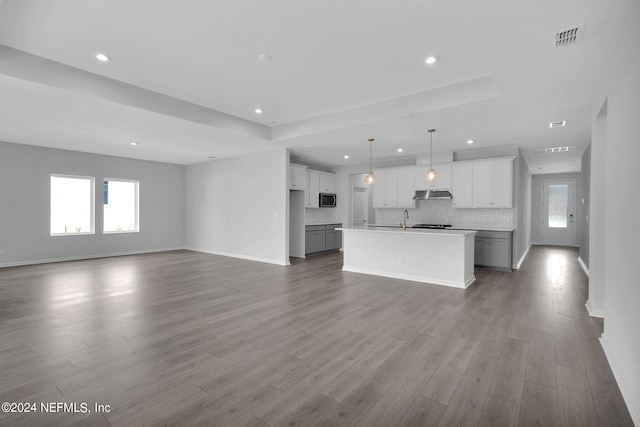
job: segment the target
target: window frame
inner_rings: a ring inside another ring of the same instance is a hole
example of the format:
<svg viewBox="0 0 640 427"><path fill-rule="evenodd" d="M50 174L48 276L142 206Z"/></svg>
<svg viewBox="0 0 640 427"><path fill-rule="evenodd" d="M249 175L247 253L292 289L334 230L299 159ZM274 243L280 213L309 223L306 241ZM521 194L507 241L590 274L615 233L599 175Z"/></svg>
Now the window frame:
<svg viewBox="0 0 640 427"><path fill-rule="evenodd" d="M140 233L139 208L139 193L140 181L134 179L112 178L104 177L101 182L102 188L104 187L104 182L107 181L124 182L135 183L135 189L134 193L135 201L134 206L135 230L125 230L105 231L105 210L104 197L102 203L102 217L103 221L102 228L102 234L115 234Z"/></svg>
<svg viewBox="0 0 640 427"><path fill-rule="evenodd" d="M95 191L95 177L91 176L75 175L69 174L51 173L49 176L49 233L50 237L70 236L95 235ZM53 213L52 181L53 177L58 178L84 179L90 181L90 231L86 232L60 233L56 233L52 232L51 221Z"/></svg>

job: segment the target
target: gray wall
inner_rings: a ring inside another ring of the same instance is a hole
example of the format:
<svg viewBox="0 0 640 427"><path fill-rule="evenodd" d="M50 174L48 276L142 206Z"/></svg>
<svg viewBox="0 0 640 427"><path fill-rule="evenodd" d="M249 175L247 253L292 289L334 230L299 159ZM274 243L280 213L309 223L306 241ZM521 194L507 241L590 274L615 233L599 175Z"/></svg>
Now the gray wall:
<svg viewBox="0 0 640 427"><path fill-rule="evenodd" d="M0 255L0 266L16 265L47 261L84 258L182 248L184 243L184 182L185 170L183 166L137 160L0 142L0 249L4 250L4 255ZM50 236L50 173L89 176L96 177L95 208L95 235ZM102 234L102 181L104 177L140 180L139 211L140 233Z"/></svg>
<svg viewBox="0 0 640 427"><path fill-rule="evenodd" d="M529 168L520 151L515 161L514 174L514 198L516 210L514 223L516 230L514 234L513 263L515 267L520 267L519 263L530 248L531 242L532 184L532 176Z"/></svg>
<svg viewBox="0 0 640 427"><path fill-rule="evenodd" d="M534 175L532 179L532 199L531 222L531 243L538 244L542 243L542 189L543 181L548 180L557 180L570 179L575 180L575 210L574 214L575 222L574 228L575 232L575 241L576 247L582 239L583 223L583 208L580 202L583 195L581 173L568 173L564 174L554 174Z"/></svg>
<svg viewBox="0 0 640 427"><path fill-rule="evenodd" d="M587 267L589 266L589 231L590 225L589 221L590 215L590 191L591 163L591 145L589 145L582 157L581 163L582 167L581 178L582 176L582 214L581 218L582 222L581 233L581 237L578 243L580 247L579 253L582 260Z"/></svg>
<svg viewBox="0 0 640 427"><path fill-rule="evenodd" d="M591 158L596 162L598 167L592 167L590 179L589 252L589 289L587 307L592 316L604 317L606 268L604 250L607 231L607 199L606 182L607 148L606 137L607 133L606 100L601 101L600 106L595 106L597 115L592 119L591 144Z"/></svg>

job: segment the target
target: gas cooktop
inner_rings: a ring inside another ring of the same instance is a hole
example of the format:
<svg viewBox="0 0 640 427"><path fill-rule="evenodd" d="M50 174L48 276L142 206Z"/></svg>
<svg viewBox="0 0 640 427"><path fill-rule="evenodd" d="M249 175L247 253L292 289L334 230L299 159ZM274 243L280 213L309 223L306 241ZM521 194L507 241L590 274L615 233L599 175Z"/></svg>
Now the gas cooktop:
<svg viewBox="0 0 640 427"><path fill-rule="evenodd" d="M416 224L411 227L413 228L417 228L436 229L444 229L449 228L452 226L449 224Z"/></svg>

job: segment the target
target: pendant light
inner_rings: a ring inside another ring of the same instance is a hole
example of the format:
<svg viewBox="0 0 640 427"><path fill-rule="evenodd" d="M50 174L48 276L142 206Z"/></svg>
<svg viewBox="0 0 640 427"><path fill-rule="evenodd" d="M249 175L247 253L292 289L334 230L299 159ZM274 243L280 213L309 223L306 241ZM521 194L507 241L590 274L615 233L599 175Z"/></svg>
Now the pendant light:
<svg viewBox="0 0 640 427"><path fill-rule="evenodd" d="M433 170L432 157L433 135L435 131L435 129L429 129L428 131L430 135L430 166L429 170L424 174L425 178L427 181L431 181L435 180L438 175L438 173L434 168Z"/></svg>
<svg viewBox="0 0 640 427"><path fill-rule="evenodd" d="M370 160L369 165L370 165L369 169L369 173L365 176L364 181L367 184L374 184L376 180L372 170L372 143L375 139L371 138L369 139L368 139L370 147Z"/></svg>

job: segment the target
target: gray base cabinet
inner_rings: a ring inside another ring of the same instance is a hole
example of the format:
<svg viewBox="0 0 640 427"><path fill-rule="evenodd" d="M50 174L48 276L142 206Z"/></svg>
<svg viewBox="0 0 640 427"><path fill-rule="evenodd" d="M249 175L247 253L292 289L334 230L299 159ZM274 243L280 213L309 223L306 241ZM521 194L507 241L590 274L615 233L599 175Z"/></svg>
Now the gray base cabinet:
<svg viewBox="0 0 640 427"><path fill-rule="evenodd" d="M475 240L475 265L479 267L483 267L503 271L512 271L512 232L506 231L478 231Z"/></svg>
<svg viewBox="0 0 640 427"><path fill-rule="evenodd" d="M339 250L341 248L342 240L342 232L335 229L337 228L341 228L343 224L326 224L322 225L306 225L305 242L305 255Z"/></svg>

